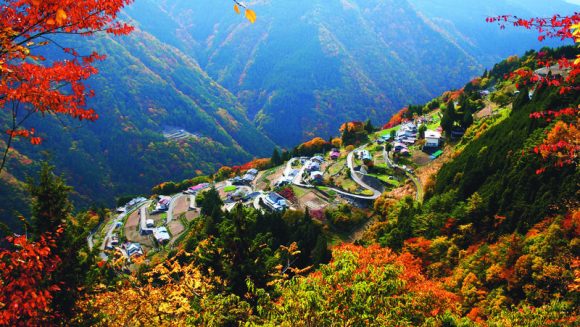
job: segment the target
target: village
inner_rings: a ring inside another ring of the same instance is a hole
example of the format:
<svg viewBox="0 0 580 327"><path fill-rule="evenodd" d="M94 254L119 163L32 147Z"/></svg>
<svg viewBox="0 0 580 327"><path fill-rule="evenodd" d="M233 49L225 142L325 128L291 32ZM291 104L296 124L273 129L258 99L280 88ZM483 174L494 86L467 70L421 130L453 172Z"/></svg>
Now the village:
<svg viewBox="0 0 580 327"><path fill-rule="evenodd" d="M152 254L163 249L170 249L183 238L195 219L200 216L200 210L196 203L196 197L214 187L223 201L223 210L230 211L238 204L264 211L308 210L312 217L324 224L324 210L346 204L367 209L384 192L408 183L414 184L416 200L422 198L422 184L413 171L442 155L442 140L438 117L434 115L427 115L369 135L368 141L354 149L346 147L333 147L327 151L310 156L294 157L283 164L266 170L249 169L232 178L214 183L201 183L169 196L141 197L133 199L123 206L116 209L116 217L104 224L100 230L90 236L89 245L100 243L100 256L105 260L114 252L121 253L123 258L130 263L132 258Z"/></svg>

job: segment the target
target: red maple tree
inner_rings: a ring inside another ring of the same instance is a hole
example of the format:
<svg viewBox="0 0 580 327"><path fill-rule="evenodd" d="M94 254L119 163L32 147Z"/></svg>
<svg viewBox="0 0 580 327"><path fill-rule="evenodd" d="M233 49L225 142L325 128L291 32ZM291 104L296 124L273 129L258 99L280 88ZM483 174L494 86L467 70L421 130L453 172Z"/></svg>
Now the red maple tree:
<svg viewBox="0 0 580 327"><path fill-rule="evenodd" d="M38 144L42 140L36 135L34 127L24 128L22 124L34 113L45 115L65 115L81 120L94 121L99 117L94 110L86 107L86 98L94 95L93 91L86 88L83 82L98 71L92 64L96 61L105 58L95 52L88 54L80 54L73 48L67 48L55 40L56 36L61 34L87 36L99 32L121 35L129 33L133 27L116 20L120 10L133 1L131 0L9 0L0 3L0 81L0 108L10 112L9 128L5 132L9 135L0 168L0 173L4 165L13 137L24 137L29 139L31 143ZM49 48L59 59L50 61L39 54L41 48Z"/></svg>
<svg viewBox="0 0 580 327"><path fill-rule="evenodd" d="M50 309L50 305L53 299L53 294L60 289L58 285L51 281L51 275L57 268L61 260L52 252L56 245L55 239L62 230L58 230L56 235L45 235L40 237L38 241L34 242L29 241L25 236L10 237L6 239L8 246L0 249L0 326L47 325L54 317L54 313Z"/></svg>

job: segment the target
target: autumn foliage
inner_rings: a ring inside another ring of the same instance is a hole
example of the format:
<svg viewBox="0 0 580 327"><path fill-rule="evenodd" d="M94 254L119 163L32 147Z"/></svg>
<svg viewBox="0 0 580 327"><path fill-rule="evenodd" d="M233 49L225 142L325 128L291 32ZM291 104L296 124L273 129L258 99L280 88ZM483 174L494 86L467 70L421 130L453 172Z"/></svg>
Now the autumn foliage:
<svg viewBox="0 0 580 327"><path fill-rule="evenodd" d="M392 116L388 123L387 123L381 128L386 129L388 129L398 125L402 123L403 122L403 118L405 114L408 110L408 108L404 108Z"/></svg>
<svg viewBox="0 0 580 327"><path fill-rule="evenodd" d="M578 107L568 107L566 108L546 108L542 111L532 113L529 118L543 119L549 122L553 120L561 120L552 127L543 143L534 148L534 152L542 157L548 163L535 172L541 174L549 167L553 166L578 165L578 151L580 147L578 143ZM543 87L550 87L558 89L560 95L565 96L571 92L580 90L580 54L573 60L562 58L551 58L544 52L539 52L537 58L537 66L543 68L548 74L541 74L530 69L520 69L510 73L507 77L515 81L517 87L530 86L537 89ZM539 34L538 39L542 41L547 38L557 38L563 40L573 40L576 44L580 44L580 13L567 16L555 15L551 17L536 17L528 19L507 15L488 17L487 22L496 23L503 29L510 24L516 27L537 30Z"/></svg>
<svg viewBox="0 0 580 327"><path fill-rule="evenodd" d="M87 36L100 31L117 35L128 34L132 28L126 24L115 20L121 9L133 0L87 0L83 1L69 0L60 1L52 0L41 1L35 0L10 0L1 7L0 36L0 106L5 110L11 110L15 120L20 120L34 113L66 115L80 120L94 120L99 117L94 110L86 107L86 98L95 94L82 83L98 71L92 65L92 62L105 58L97 53L81 54L72 48L66 48L53 40L56 34L73 34ZM33 144L41 142L32 128L24 130L18 122L14 122L7 132L10 136L28 137ZM42 48L57 48L63 58L51 61L39 54Z"/></svg>
<svg viewBox="0 0 580 327"><path fill-rule="evenodd" d="M37 241L30 241L24 236L8 237L6 241L8 246L0 250L0 325L4 326L45 325L51 322L55 315L50 309L51 303L54 299L54 293L60 289L59 285L50 281L51 274L56 271L61 260L52 251L56 245L54 237L59 235L60 231L55 235L44 235Z"/></svg>

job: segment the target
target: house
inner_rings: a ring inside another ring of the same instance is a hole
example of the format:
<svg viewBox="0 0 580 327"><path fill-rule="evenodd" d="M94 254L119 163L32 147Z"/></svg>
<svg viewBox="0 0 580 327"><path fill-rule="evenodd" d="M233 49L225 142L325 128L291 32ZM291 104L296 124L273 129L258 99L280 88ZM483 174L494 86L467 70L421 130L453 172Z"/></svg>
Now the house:
<svg viewBox="0 0 580 327"><path fill-rule="evenodd" d="M251 169L249 169L246 173L246 174L250 174L256 176L258 174L258 170L253 168Z"/></svg>
<svg viewBox="0 0 580 327"><path fill-rule="evenodd" d="M320 164L324 162L324 158L321 156L318 155L313 157L312 158L311 160L319 163Z"/></svg>
<svg viewBox="0 0 580 327"><path fill-rule="evenodd" d="M452 129L451 134L451 138L458 139L456 138L460 138L464 135L465 131L464 129L457 127L456 127Z"/></svg>
<svg viewBox="0 0 580 327"><path fill-rule="evenodd" d="M140 197L133 199L124 206L128 209L134 206L147 200L147 199L143 197Z"/></svg>
<svg viewBox="0 0 580 327"><path fill-rule="evenodd" d="M254 180L256 176L248 173L246 174L242 177L243 182L248 184L250 183Z"/></svg>
<svg viewBox="0 0 580 327"><path fill-rule="evenodd" d="M168 232L166 227L162 226L155 229L153 234L155 238L158 243L163 244L167 243L171 238Z"/></svg>
<svg viewBox="0 0 580 327"><path fill-rule="evenodd" d="M340 151L337 150L339 149L333 149L330 154L330 158L333 160L338 160L336 159L340 158Z"/></svg>
<svg viewBox="0 0 580 327"><path fill-rule="evenodd" d="M310 161L306 163L305 170L309 172L318 171L320 170L320 163L319 163L315 161Z"/></svg>
<svg viewBox="0 0 580 327"><path fill-rule="evenodd" d="M138 243L129 243L124 245L126 251L128 256L130 257L134 255L137 256L143 255L143 251L140 244Z"/></svg>
<svg viewBox="0 0 580 327"><path fill-rule="evenodd" d="M426 139L425 147L429 148L430 147L438 147L440 144L441 137L441 133L436 131L430 130L426 130L425 133L425 141Z"/></svg>
<svg viewBox="0 0 580 327"><path fill-rule="evenodd" d="M404 144L397 142L396 141L393 145L393 148L395 152L399 152L404 149L407 149L407 146Z"/></svg>
<svg viewBox="0 0 580 327"><path fill-rule="evenodd" d="M234 185L242 185L246 184L246 180L245 182L241 177L237 176L235 177L231 180L231 184Z"/></svg>
<svg viewBox="0 0 580 327"><path fill-rule="evenodd" d="M323 174L319 171L315 171L310 174L310 179L311 183L319 184L323 182Z"/></svg>
<svg viewBox="0 0 580 327"><path fill-rule="evenodd" d="M202 183L191 187L187 190L189 194L194 194L208 187L209 187L209 183Z"/></svg>
<svg viewBox="0 0 580 327"><path fill-rule="evenodd" d="M167 211L169 207L171 201L171 197L167 196L159 196L159 200L156 206L155 211Z"/></svg>
<svg viewBox="0 0 580 327"><path fill-rule="evenodd" d="M279 194L274 192L270 192L264 197L263 198L265 204L273 210L276 211L282 211L288 208L288 205L285 198L284 198L280 195Z"/></svg>

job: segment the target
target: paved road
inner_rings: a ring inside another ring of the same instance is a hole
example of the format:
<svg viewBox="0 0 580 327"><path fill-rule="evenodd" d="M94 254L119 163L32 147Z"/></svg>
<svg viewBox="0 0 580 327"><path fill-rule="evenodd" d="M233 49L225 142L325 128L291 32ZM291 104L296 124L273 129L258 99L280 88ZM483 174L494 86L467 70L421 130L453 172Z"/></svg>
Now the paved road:
<svg viewBox="0 0 580 327"><path fill-rule="evenodd" d="M420 202L424 201L423 200L423 187L420 180L419 179L415 174L410 172L406 170L402 167L393 163L390 159L388 153L385 148L383 151L383 156L385 161L389 167L393 168L397 168L403 171L406 175L415 185L417 191L416 192L416 200Z"/></svg>
<svg viewBox="0 0 580 327"><path fill-rule="evenodd" d="M351 170L351 175L354 181L362 187L372 191L374 195L370 196L360 195L347 192L338 188L328 187L327 188L337 193L353 198L364 200L374 200L378 198L382 193L376 190L369 186L365 183L354 173L353 174L354 168L351 164L353 152L348 155L347 159L347 163L349 163L349 167ZM309 162L306 162L299 171L297 175L293 178L292 183L299 187L311 189L316 188L313 185L303 182L302 178L305 168ZM289 161L287 168L291 166L291 161L298 159L294 158Z"/></svg>
<svg viewBox="0 0 580 327"><path fill-rule="evenodd" d="M351 178L359 185L363 188L364 188L373 192L373 196L364 196L364 198L373 200L378 198L382 193L379 191L373 188L367 184L360 178L359 174L354 168L354 153L359 150L367 146L368 145L364 145L360 147L359 148L352 151L347 155L347 165L350 170L351 174Z"/></svg>

